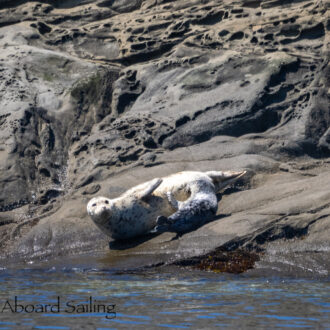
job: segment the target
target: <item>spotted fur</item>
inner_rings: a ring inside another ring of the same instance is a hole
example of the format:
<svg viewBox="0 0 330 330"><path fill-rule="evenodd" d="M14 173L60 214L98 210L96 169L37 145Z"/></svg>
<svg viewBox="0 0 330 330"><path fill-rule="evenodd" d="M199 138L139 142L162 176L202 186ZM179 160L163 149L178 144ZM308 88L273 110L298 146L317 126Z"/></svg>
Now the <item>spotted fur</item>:
<svg viewBox="0 0 330 330"><path fill-rule="evenodd" d="M211 218L217 212L217 204L216 193L235 180L245 174L245 172L221 171L201 172L186 171L188 172L181 172L162 178L157 178L132 188L127 191L119 197L114 199L109 199L105 197L98 197L94 198L88 203L87 208L88 213L96 225L106 234L114 239L127 239L148 233L152 228L156 232L173 231L171 232L183 233L195 229Z"/></svg>

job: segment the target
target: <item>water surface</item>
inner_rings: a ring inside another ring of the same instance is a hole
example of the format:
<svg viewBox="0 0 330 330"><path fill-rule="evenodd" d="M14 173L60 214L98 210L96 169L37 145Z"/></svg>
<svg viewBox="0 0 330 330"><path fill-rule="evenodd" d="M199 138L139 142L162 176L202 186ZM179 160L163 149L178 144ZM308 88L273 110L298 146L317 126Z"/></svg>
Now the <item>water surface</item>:
<svg viewBox="0 0 330 330"><path fill-rule="evenodd" d="M172 267L167 267L145 270L141 272L119 272L105 267L93 268L80 265L51 265L46 267L28 266L17 268L3 268L0 272L0 329L150 329L161 328L184 329L243 328L285 328L330 329L330 296L328 279L301 279L274 277L265 278L261 276L217 274ZM7 308L1 313L6 303L14 307L15 295L18 303L23 306L32 305L27 308L27 312L16 313ZM91 310L87 308L96 306L115 306L113 310ZM60 298L59 312L55 307L52 312L48 309L57 303ZM33 308L39 307L39 312L29 312ZM42 311L48 303L47 311Z"/></svg>

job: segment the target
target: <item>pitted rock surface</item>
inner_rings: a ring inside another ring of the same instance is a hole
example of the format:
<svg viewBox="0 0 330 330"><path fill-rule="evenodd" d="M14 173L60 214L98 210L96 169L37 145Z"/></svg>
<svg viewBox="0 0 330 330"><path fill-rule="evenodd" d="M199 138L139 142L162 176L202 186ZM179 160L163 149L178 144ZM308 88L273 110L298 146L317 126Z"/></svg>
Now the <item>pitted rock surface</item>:
<svg viewBox="0 0 330 330"><path fill-rule="evenodd" d="M46 1L5 0L0 3L0 206L1 255L5 258L16 257L44 257L109 249L107 240L89 220L85 208L89 198L102 194L112 198L136 184L182 170L249 170L247 178L226 191L219 205L219 219L169 244L165 235L138 245L138 249L153 250L156 254L165 249L181 256L187 251L197 254L215 247L232 245L261 249L270 242L289 239L291 244L298 236L316 250L327 243L318 244L318 233L329 233L328 191L330 143L329 78L329 20L327 16L328 4L324 1L252 1L124 0ZM204 244L193 237L207 233L210 238Z"/></svg>

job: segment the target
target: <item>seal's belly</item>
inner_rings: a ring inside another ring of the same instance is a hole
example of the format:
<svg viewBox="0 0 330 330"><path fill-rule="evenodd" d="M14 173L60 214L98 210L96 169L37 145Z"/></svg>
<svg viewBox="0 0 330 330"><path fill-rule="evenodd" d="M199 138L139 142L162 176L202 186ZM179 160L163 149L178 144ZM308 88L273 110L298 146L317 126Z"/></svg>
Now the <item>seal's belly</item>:
<svg viewBox="0 0 330 330"><path fill-rule="evenodd" d="M124 239L144 234L155 227L157 218L160 215L168 216L174 213L175 211L165 199L159 196L152 196L145 201L135 200L125 205L121 205L121 211L110 219L111 237L115 239Z"/></svg>
<svg viewBox="0 0 330 330"><path fill-rule="evenodd" d="M191 195L190 187L194 185L194 183L201 181L209 182L212 183L209 177L203 173L190 171L188 172L180 172L164 178L162 182L159 187L155 190L153 194L162 197L167 201L166 193L171 192L176 199L180 201L184 201L188 199Z"/></svg>

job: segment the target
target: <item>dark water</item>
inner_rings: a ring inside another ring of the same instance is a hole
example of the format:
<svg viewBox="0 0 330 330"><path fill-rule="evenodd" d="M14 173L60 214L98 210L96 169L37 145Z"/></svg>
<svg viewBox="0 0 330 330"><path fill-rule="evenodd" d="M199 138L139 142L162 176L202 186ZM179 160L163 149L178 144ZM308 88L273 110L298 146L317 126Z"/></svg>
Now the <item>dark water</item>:
<svg viewBox="0 0 330 330"><path fill-rule="evenodd" d="M174 329L253 328L269 329L284 328L330 329L330 294L328 278L318 279L263 278L262 276L217 274L171 267L159 268L141 272L116 272L105 267L93 268L80 265L75 266L47 264L43 266L27 265L16 268L4 268L0 270L0 329L151 329L170 328ZM18 306L15 314L15 295L18 303L28 310L19 312L22 307Z"/></svg>

